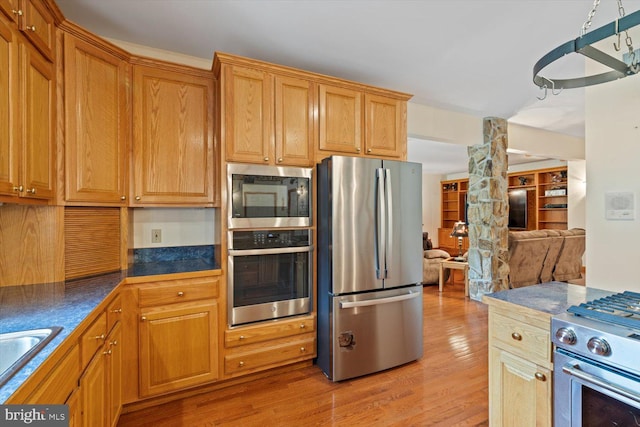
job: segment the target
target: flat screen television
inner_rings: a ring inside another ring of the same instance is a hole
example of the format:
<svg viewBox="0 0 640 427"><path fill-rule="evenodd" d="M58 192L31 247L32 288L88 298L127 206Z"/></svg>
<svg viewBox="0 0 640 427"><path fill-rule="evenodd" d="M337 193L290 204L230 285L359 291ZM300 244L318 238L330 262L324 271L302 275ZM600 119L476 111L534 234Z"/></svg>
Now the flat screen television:
<svg viewBox="0 0 640 427"><path fill-rule="evenodd" d="M508 227L515 229L527 229L527 190L512 190L508 192L509 202L509 208Z"/></svg>

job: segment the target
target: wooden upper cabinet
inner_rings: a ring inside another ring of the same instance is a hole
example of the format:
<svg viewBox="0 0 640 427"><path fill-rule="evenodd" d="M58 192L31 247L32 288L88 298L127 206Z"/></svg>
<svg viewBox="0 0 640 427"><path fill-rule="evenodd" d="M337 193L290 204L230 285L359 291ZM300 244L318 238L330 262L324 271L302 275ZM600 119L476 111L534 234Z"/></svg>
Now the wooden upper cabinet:
<svg viewBox="0 0 640 427"><path fill-rule="evenodd" d="M19 14L20 7L19 0L0 0L0 11L4 12L9 18L15 22L17 22L20 15Z"/></svg>
<svg viewBox="0 0 640 427"><path fill-rule="evenodd" d="M399 100L382 96L369 94L365 94L365 152L367 155L391 157L401 157L406 156L406 136L406 102Z"/></svg>
<svg viewBox="0 0 640 427"><path fill-rule="evenodd" d="M19 27L35 47L49 60L53 60L54 56L55 40L55 25L53 17L44 4L42 0L22 0L20 5L22 14L19 18Z"/></svg>
<svg viewBox="0 0 640 427"><path fill-rule="evenodd" d="M362 92L354 90L323 84L319 84L319 137L318 146L320 150L355 155L360 154L363 146L362 129Z"/></svg>
<svg viewBox="0 0 640 427"><path fill-rule="evenodd" d="M18 99L19 95L18 74L18 56L17 33L12 30L7 19L0 15L0 70L7 70L0 73L0 194L18 196L20 152L18 113Z"/></svg>
<svg viewBox="0 0 640 427"><path fill-rule="evenodd" d="M97 46L81 40L66 33L64 38L65 118L65 201L73 202L126 205L128 175L127 162L129 158L128 147L129 123L128 93L127 88L129 71L129 66L126 61L111 54Z"/></svg>
<svg viewBox="0 0 640 427"><path fill-rule="evenodd" d="M259 70L238 66L225 66L223 79L224 103L224 126L226 153L227 161L258 163L268 163L273 161L269 148L273 145L272 134L272 78L270 74Z"/></svg>
<svg viewBox="0 0 640 427"><path fill-rule="evenodd" d="M314 135L314 116L315 112L314 101L314 90L315 84L306 80L289 77L275 76L275 163L298 166L313 166L315 140Z"/></svg>
<svg viewBox="0 0 640 427"><path fill-rule="evenodd" d="M50 199L54 198L55 169L54 133L55 127L55 88L53 63L49 62L30 46L20 42L19 51L23 71L21 75L23 79L20 86L23 92L22 98L21 115L23 119L22 128L22 178L21 183L24 187L24 192L19 195L29 198Z"/></svg>
<svg viewBox="0 0 640 427"><path fill-rule="evenodd" d="M156 67L135 64L133 70L134 79L133 100L133 195L132 206L151 204L210 205L214 204L215 192L213 184L213 106L214 78L205 77L205 73L183 72Z"/></svg>

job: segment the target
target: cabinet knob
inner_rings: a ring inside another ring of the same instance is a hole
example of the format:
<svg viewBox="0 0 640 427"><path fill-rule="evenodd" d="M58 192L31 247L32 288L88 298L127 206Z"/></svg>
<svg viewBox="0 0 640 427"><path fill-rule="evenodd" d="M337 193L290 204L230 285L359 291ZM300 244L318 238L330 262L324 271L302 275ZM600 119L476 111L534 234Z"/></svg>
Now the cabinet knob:
<svg viewBox="0 0 640 427"><path fill-rule="evenodd" d="M243 340L247 338L243 335L240 335L239 338L241 340Z"/></svg>
<svg viewBox="0 0 640 427"><path fill-rule="evenodd" d="M103 354L108 356L109 355L113 354L112 353L112 350L106 350L108 351L104 351Z"/></svg>
<svg viewBox="0 0 640 427"><path fill-rule="evenodd" d="M300 350L301 354L302 353L306 352L306 348L305 347L301 347Z"/></svg>
<svg viewBox="0 0 640 427"><path fill-rule="evenodd" d="M306 325L304 324L300 324L300 329L305 329L306 327Z"/></svg>
<svg viewBox="0 0 640 427"><path fill-rule="evenodd" d="M135 196L135 200L138 201L142 200L141 199L141 197L139 196Z"/></svg>
<svg viewBox="0 0 640 427"><path fill-rule="evenodd" d="M263 161L264 160L266 162L270 161L269 160L269 157L264 157Z"/></svg>
<svg viewBox="0 0 640 427"><path fill-rule="evenodd" d="M32 26L27 25L25 28L30 31L35 32L36 30L36 29L35 25L30 25Z"/></svg>
<svg viewBox="0 0 640 427"><path fill-rule="evenodd" d="M242 361L240 361L238 365L240 367L242 367L246 364Z"/></svg>
<svg viewBox="0 0 640 427"><path fill-rule="evenodd" d="M122 313L122 310L123 309L120 308L116 309L110 310L111 313L118 313L116 314Z"/></svg>
<svg viewBox="0 0 640 427"><path fill-rule="evenodd" d="M516 332L513 332L511 335L512 338L517 341L521 341L522 339L522 335Z"/></svg>
<svg viewBox="0 0 640 427"><path fill-rule="evenodd" d="M358 152L362 151L361 150L361 148L357 147L356 150Z"/></svg>
<svg viewBox="0 0 640 427"><path fill-rule="evenodd" d="M283 158L279 158L277 159L278 163L282 163L283 162Z"/></svg>
<svg viewBox="0 0 640 427"><path fill-rule="evenodd" d="M22 10L18 10L12 9L12 12L14 15L21 16L23 15L23 11Z"/></svg>
<svg viewBox="0 0 640 427"><path fill-rule="evenodd" d="M121 195L120 200L125 201L126 200L126 196L122 196Z"/></svg>
<svg viewBox="0 0 640 427"><path fill-rule="evenodd" d="M34 186L33 188L27 189L26 188L26 192L27 194L31 194L35 195L36 193L36 189Z"/></svg>
<svg viewBox="0 0 640 427"><path fill-rule="evenodd" d="M184 292L180 291L178 293L177 291L177 296L180 297L184 296Z"/></svg>
<svg viewBox="0 0 640 427"><path fill-rule="evenodd" d="M105 334L100 334L102 335L95 336L94 339L99 340L104 340L105 338Z"/></svg>
<svg viewBox="0 0 640 427"><path fill-rule="evenodd" d="M109 345L112 346L116 346L118 345L118 341L116 340L114 340L110 342Z"/></svg>
<svg viewBox="0 0 640 427"><path fill-rule="evenodd" d="M147 320L146 316L142 316L141 319L141 321L146 321Z"/></svg>
<svg viewBox="0 0 640 427"><path fill-rule="evenodd" d="M24 191L24 187L21 185L19 186L13 186L13 188L12 188L14 192L20 192Z"/></svg>
<svg viewBox="0 0 640 427"><path fill-rule="evenodd" d="M543 382L546 381L546 375L542 373L538 372L536 372L534 376L535 376L536 379Z"/></svg>
<svg viewBox="0 0 640 427"><path fill-rule="evenodd" d="M369 153L373 152L372 151L372 149L370 148L366 151Z"/></svg>

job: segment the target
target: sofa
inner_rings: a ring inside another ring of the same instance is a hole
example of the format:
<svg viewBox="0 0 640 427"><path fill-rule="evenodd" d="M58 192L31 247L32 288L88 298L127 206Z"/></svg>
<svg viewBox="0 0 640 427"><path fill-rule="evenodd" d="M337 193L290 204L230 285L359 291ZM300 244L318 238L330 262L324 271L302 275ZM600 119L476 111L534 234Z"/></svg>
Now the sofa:
<svg viewBox="0 0 640 427"><path fill-rule="evenodd" d="M522 287L550 281L558 281L578 283L582 280L582 259L585 249L585 241L586 237L584 229L575 228L568 230L543 230L521 231L509 231L508 240L509 288L515 288Z"/></svg>
<svg viewBox="0 0 640 427"><path fill-rule="evenodd" d="M433 249L432 242L428 236L428 232L423 232L423 278L422 285L428 284L430 285L439 283L439 277L440 263L444 260L450 257L449 253L443 250L437 249ZM444 270L444 281L448 280L450 274L450 270Z"/></svg>

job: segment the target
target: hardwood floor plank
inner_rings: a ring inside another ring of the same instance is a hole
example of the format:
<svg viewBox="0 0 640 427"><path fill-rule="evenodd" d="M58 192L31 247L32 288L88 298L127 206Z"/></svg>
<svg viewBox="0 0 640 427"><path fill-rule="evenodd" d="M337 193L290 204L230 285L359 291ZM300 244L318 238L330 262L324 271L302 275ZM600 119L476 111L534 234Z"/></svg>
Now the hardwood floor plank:
<svg viewBox="0 0 640 427"><path fill-rule="evenodd" d="M122 427L231 426L253 427L326 426L488 426L488 364L487 341L487 306L464 297L464 284L457 282L446 286L444 292L439 293L436 286L424 286L424 356L419 360L382 372L338 383L330 382L315 365L202 394L123 415L118 425Z"/></svg>

